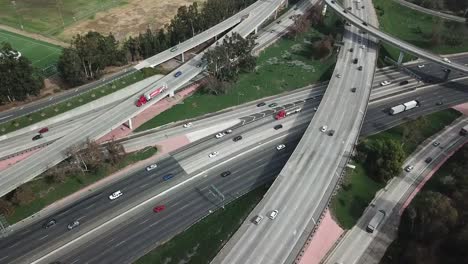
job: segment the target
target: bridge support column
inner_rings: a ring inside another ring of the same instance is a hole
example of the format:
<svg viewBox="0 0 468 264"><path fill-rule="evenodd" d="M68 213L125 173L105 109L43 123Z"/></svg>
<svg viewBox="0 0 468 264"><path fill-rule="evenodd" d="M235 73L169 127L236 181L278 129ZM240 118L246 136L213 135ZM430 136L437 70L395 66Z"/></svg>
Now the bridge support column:
<svg viewBox="0 0 468 264"><path fill-rule="evenodd" d="M274 18L276 21L278 13L278 9L275 10Z"/></svg>
<svg viewBox="0 0 468 264"><path fill-rule="evenodd" d="M169 97L174 97L174 91L172 91L169 93Z"/></svg>
<svg viewBox="0 0 468 264"><path fill-rule="evenodd" d="M184 57L184 53L181 53L181 61L184 62L185 62Z"/></svg>
<svg viewBox="0 0 468 264"><path fill-rule="evenodd" d="M451 72L451 70L449 69L445 69L447 70L443 70L445 71L444 80L445 81L447 81Z"/></svg>
<svg viewBox="0 0 468 264"><path fill-rule="evenodd" d="M254 30L254 34L257 34L258 30L258 28L257 26Z"/></svg>
<svg viewBox="0 0 468 264"><path fill-rule="evenodd" d="M401 50L399 56L397 63L398 67L400 67L402 63L404 56L404 54Z"/></svg>
<svg viewBox="0 0 468 264"><path fill-rule="evenodd" d="M131 117L128 121L128 128L132 130L133 128L132 121Z"/></svg>

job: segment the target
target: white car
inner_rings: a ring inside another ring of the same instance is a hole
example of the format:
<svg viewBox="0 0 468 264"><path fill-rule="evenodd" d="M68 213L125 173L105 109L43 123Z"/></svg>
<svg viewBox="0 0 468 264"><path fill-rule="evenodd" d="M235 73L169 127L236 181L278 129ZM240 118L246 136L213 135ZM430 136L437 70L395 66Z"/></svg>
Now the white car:
<svg viewBox="0 0 468 264"><path fill-rule="evenodd" d="M224 134L231 134L233 131L230 129L229 129L225 131Z"/></svg>
<svg viewBox="0 0 468 264"><path fill-rule="evenodd" d="M419 65L416 67L420 68L424 68L426 66L423 64Z"/></svg>
<svg viewBox="0 0 468 264"><path fill-rule="evenodd" d="M318 109L319 108L315 107L314 106L313 111L317 111Z"/></svg>
<svg viewBox="0 0 468 264"><path fill-rule="evenodd" d="M412 171L414 167L413 165L409 165L405 167L405 171L408 172Z"/></svg>
<svg viewBox="0 0 468 264"><path fill-rule="evenodd" d="M213 152L209 154L209 158L212 158L219 154L220 153L216 151L214 152Z"/></svg>
<svg viewBox="0 0 468 264"><path fill-rule="evenodd" d="M215 137L219 139L220 138L224 136L225 134L221 132L215 135Z"/></svg>
<svg viewBox="0 0 468 264"><path fill-rule="evenodd" d="M281 150L285 148L285 145L283 144L281 144L276 147L277 150Z"/></svg>
<svg viewBox="0 0 468 264"><path fill-rule="evenodd" d="M360 47L361 49L365 49L367 47L365 45L361 45Z"/></svg>
<svg viewBox="0 0 468 264"><path fill-rule="evenodd" d="M338 78L341 78L341 74L336 74L337 79Z"/></svg>
<svg viewBox="0 0 468 264"><path fill-rule="evenodd" d="M156 168L157 168L157 164L152 164L147 167L146 168L147 171L150 171Z"/></svg>
<svg viewBox="0 0 468 264"><path fill-rule="evenodd" d="M326 131L328 127L325 125L321 127L320 130L322 132L326 132Z"/></svg>
<svg viewBox="0 0 468 264"><path fill-rule="evenodd" d="M448 63L451 63L451 61L447 58L443 58L443 62L444 61Z"/></svg>
<svg viewBox="0 0 468 264"><path fill-rule="evenodd" d="M386 81L381 82L380 84L381 86L385 86L391 84L391 82L386 80Z"/></svg>
<svg viewBox="0 0 468 264"><path fill-rule="evenodd" d="M184 128L188 128L192 127L193 124L190 122L183 125Z"/></svg>
<svg viewBox="0 0 468 264"><path fill-rule="evenodd" d="M273 210L273 212L272 210L268 216L271 220L275 219L278 214L278 210Z"/></svg>
<svg viewBox="0 0 468 264"><path fill-rule="evenodd" d="M113 193L109 196L109 199L112 200L116 199L123 195L123 193L119 190Z"/></svg>

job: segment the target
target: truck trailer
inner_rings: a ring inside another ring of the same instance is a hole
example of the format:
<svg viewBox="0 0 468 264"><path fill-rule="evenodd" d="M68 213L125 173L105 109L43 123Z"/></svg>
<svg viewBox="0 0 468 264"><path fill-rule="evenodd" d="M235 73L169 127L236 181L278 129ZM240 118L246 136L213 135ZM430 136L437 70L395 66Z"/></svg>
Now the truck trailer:
<svg viewBox="0 0 468 264"><path fill-rule="evenodd" d="M167 87L165 84L164 85L145 93L142 95L140 97L136 103L136 107L140 107L145 104L153 98L155 97L164 91Z"/></svg>
<svg viewBox="0 0 468 264"><path fill-rule="evenodd" d="M300 107L294 107L294 108L287 110L281 110L275 115L275 119L278 120L282 119L283 118L292 114L294 114L299 112L303 109Z"/></svg>
<svg viewBox="0 0 468 264"><path fill-rule="evenodd" d="M378 227L381 223L385 217L386 214L384 210L380 210L376 212L376 213L370 221L366 229L368 233L373 233Z"/></svg>
<svg viewBox="0 0 468 264"><path fill-rule="evenodd" d="M462 128L461 129L459 134L462 136L466 136L468 133L468 125L466 125Z"/></svg>
<svg viewBox="0 0 468 264"><path fill-rule="evenodd" d="M390 114L393 115L409 110L415 108L419 106L419 102L417 100L413 100L390 108Z"/></svg>

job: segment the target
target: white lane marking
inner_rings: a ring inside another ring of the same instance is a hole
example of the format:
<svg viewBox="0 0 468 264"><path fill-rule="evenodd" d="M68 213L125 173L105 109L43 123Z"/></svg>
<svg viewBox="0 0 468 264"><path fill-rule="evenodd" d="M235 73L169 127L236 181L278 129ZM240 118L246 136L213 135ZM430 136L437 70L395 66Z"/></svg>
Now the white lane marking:
<svg viewBox="0 0 468 264"><path fill-rule="evenodd" d="M146 219L146 220L138 224L143 224L149 221L149 219Z"/></svg>
<svg viewBox="0 0 468 264"><path fill-rule="evenodd" d="M77 263L79 260L80 259L75 259L77 260L74 260L71 264Z"/></svg>
<svg viewBox="0 0 468 264"><path fill-rule="evenodd" d="M1 260L2 260L8 257L8 256L8 255L1 258L0 259Z"/></svg>
<svg viewBox="0 0 468 264"><path fill-rule="evenodd" d="M15 243L8 247L8 248L12 248L16 246L19 242L17 242Z"/></svg>
<svg viewBox="0 0 468 264"><path fill-rule="evenodd" d="M95 204L92 204L90 205L84 208L87 209L93 207Z"/></svg>
<svg viewBox="0 0 468 264"><path fill-rule="evenodd" d="M46 235L42 237L38 240L41 240L49 236L47 235Z"/></svg>
<svg viewBox="0 0 468 264"><path fill-rule="evenodd" d="M13 115L8 115L4 117L1 117L0 120L5 119L12 116Z"/></svg>
<svg viewBox="0 0 468 264"><path fill-rule="evenodd" d="M143 188L149 184L149 183L141 185L140 184L139 188Z"/></svg>

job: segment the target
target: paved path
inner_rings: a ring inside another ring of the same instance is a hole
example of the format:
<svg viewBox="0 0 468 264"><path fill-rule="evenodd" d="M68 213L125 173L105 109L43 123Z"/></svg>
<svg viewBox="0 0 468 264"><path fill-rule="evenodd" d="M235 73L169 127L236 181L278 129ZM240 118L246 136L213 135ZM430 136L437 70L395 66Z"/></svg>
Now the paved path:
<svg viewBox="0 0 468 264"><path fill-rule="evenodd" d="M48 37L35 33L28 32L11 27L6 25L0 24L0 29L11 32L28 37L37 40L56 45L63 47L68 47L71 45L68 43L66 43L62 41Z"/></svg>

